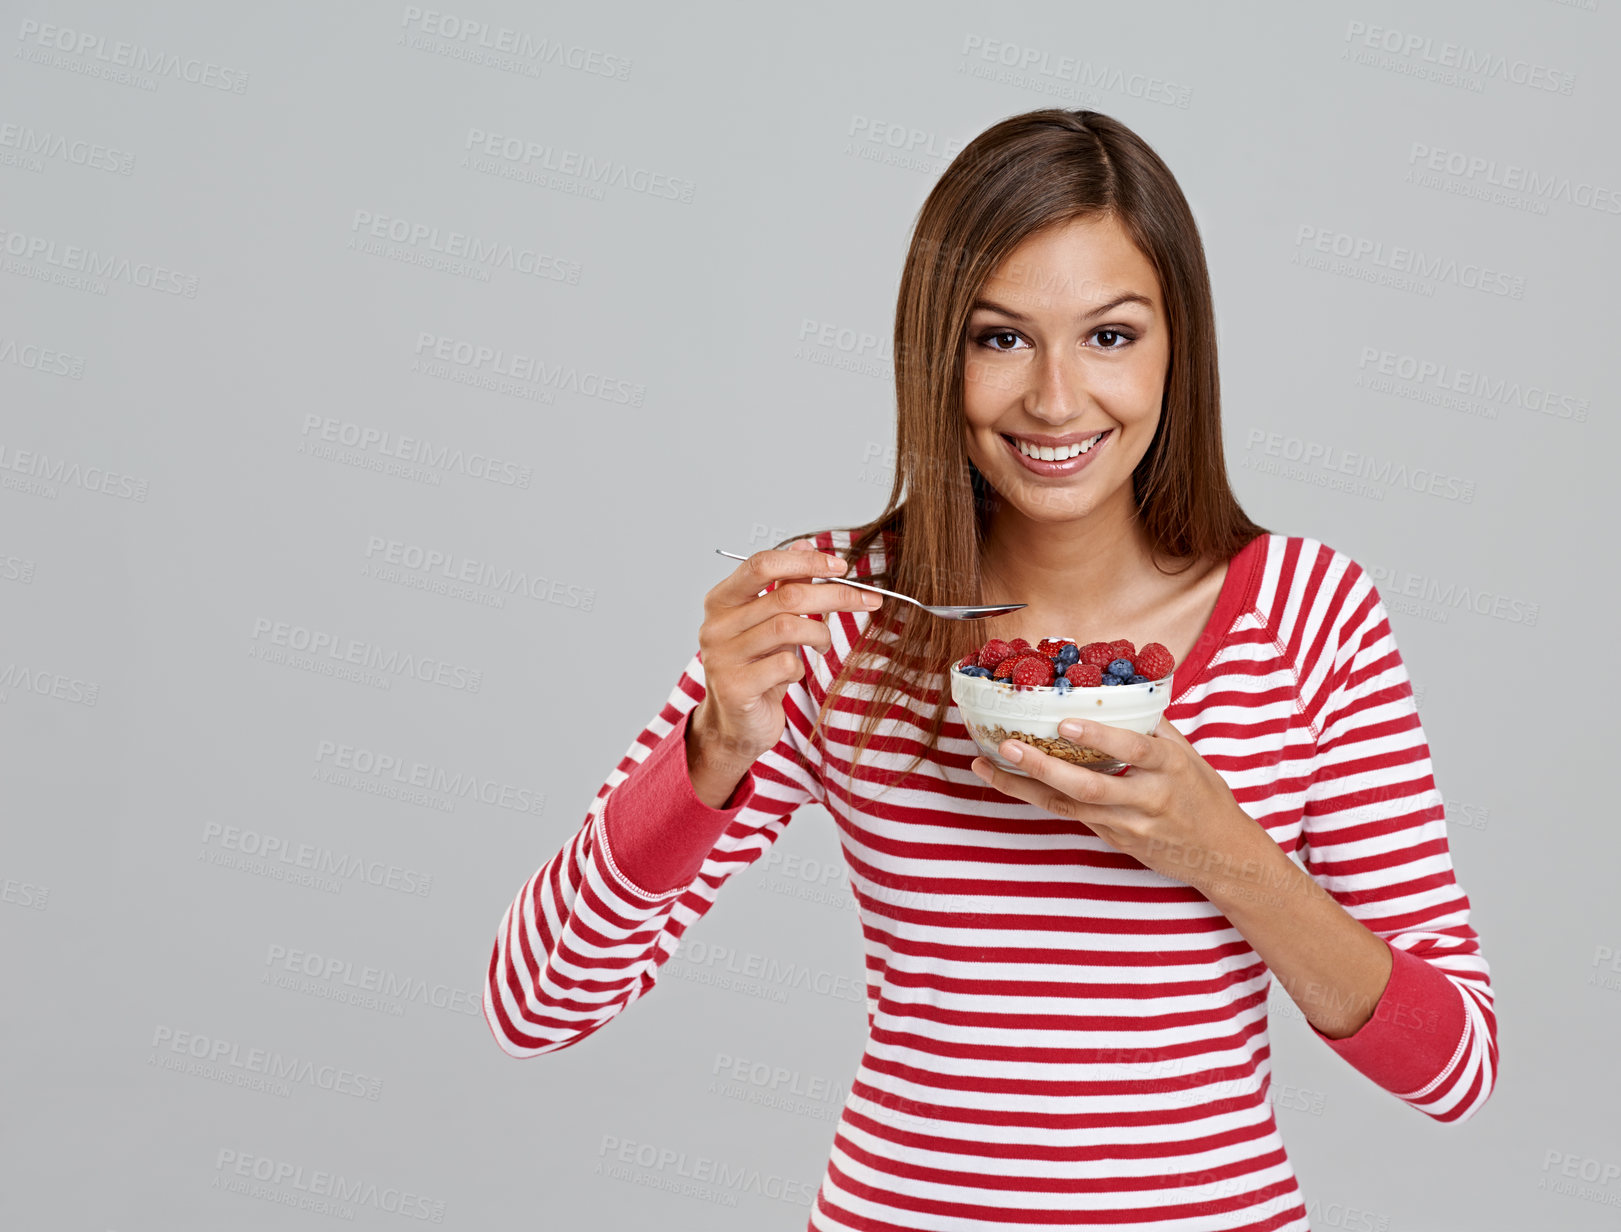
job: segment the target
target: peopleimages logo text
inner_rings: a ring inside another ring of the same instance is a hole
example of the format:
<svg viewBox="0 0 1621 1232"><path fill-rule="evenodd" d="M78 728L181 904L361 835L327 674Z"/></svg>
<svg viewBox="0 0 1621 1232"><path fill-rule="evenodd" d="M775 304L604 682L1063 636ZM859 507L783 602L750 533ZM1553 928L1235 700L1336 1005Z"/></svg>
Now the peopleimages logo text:
<svg viewBox="0 0 1621 1232"><path fill-rule="evenodd" d="M431 892L432 876L421 871L305 842L292 843L280 836L208 820L204 826L201 841L205 849L214 846L270 866L272 862L342 882L359 879L370 885L424 897Z"/></svg>
<svg viewBox="0 0 1621 1232"><path fill-rule="evenodd" d="M443 1223L447 1204L394 1186L379 1186L376 1182L273 1158L225 1148L218 1152L214 1169L222 1175L215 1178L214 1188L235 1189L235 1185L226 1182L239 1178L250 1178L268 1186L290 1186L301 1193L424 1221ZM253 1194L284 1203L286 1197L273 1194ZM223 1174L228 1170L235 1175L227 1179ZM315 1208L319 1213L333 1213Z"/></svg>
<svg viewBox="0 0 1621 1232"><path fill-rule="evenodd" d="M374 535L368 537L365 552L367 561L380 565L398 566L413 573L436 574L451 581L484 587L507 594L523 594L540 601L554 603L588 612L594 604L596 590L476 559L460 556L451 552Z"/></svg>
<svg viewBox="0 0 1621 1232"><path fill-rule="evenodd" d="M416 356L450 363L469 370L526 383L559 392L573 393L621 405L640 407L645 402L646 385L610 377L561 362L549 364L541 357L510 352L500 347L439 335L431 331L419 331L413 350Z"/></svg>
<svg viewBox="0 0 1621 1232"><path fill-rule="evenodd" d="M1475 481L1363 452L1343 449L1334 445L1256 428L1247 433L1247 449L1253 451L1259 447L1265 455L1329 472L1336 472L1362 480L1464 503L1474 503Z"/></svg>
<svg viewBox="0 0 1621 1232"><path fill-rule="evenodd" d="M0 147L17 150L19 155L59 160L74 165L126 175L132 174L135 154L82 139L77 139L47 130L42 132L25 125L0 123Z"/></svg>
<svg viewBox="0 0 1621 1232"><path fill-rule="evenodd" d="M318 764L358 774L392 781L462 799L473 797L483 803L521 812L539 814L544 811L546 798L544 793L416 760L324 739L318 741L315 760Z"/></svg>
<svg viewBox="0 0 1621 1232"><path fill-rule="evenodd" d="M421 977L402 975L390 969L364 965L357 968L353 961L314 953L272 942L268 947L265 964L270 968L342 985L347 988L376 993L400 1001L411 1001L475 1017L482 1011L478 993L438 983L430 984Z"/></svg>
<svg viewBox="0 0 1621 1232"><path fill-rule="evenodd" d="M157 77L171 77L188 83L239 94L245 93L250 77L247 72L218 63L161 51L139 44L120 41L109 42L103 35L24 18L17 36L22 43L74 56L89 56L93 59Z"/></svg>
<svg viewBox="0 0 1621 1232"><path fill-rule="evenodd" d="M314 1061L255 1046L246 1047L237 1041L215 1037L158 1024L154 1029L150 1047L186 1056L213 1066L264 1075L272 1081L301 1084L338 1094L375 1101L379 1098L381 1078L330 1064L318 1064Z"/></svg>
<svg viewBox="0 0 1621 1232"><path fill-rule="evenodd" d="M463 665L309 627L262 617L255 619L252 634L253 641L263 640L267 645L297 651L315 658L324 657L340 663L354 665L396 677L409 677L451 689L479 692L482 684L482 671Z"/></svg>
<svg viewBox="0 0 1621 1232"><path fill-rule="evenodd" d="M1497 78L1514 84L1569 96L1573 91L1577 75L1541 63L1504 55L1467 45L1349 18L1344 37L1344 42L1391 55L1409 58L1422 63L1486 78Z"/></svg>
<svg viewBox="0 0 1621 1232"><path fill-rule="evenodd" d="M483 453L435 443L426 439L316 414L305 414L301 435L359 451L415 464L437 471L443 470L494 483L526 489L532 485L533 467L495 458Z"/></svg>
<svg viewBox="0 0 1621 1232"><path fill-rule="evenodd" d="M1355 263L1365 262L1393 274L1399 274L1520 300L1524 298L1525 278L1486 266L1400 245L1387 245L1381 240L1302 223L1296 230L1295 247L1298 253L1305 248Z"/></svg>
<svg viewBox="0 0 1621 1232"><path fill-rule="evenodd" d="M690 203L693 199L696 185L692 180L628 164L623 161L559 147L528 138L470 127L464 140L465 151L526 168L531 168L581 180L600 187L618 187L655 197Z"/></svg>
<svg viewBox="0 0 1621 1232"><path fill-rule="evenodd" d="M453 230L442 230L436 225L356 208L353 213L350 232L469 261L477 265L504 269L549 280L576 284L580 276L579 264L536 249Z"/></svg>
<svg viewBox="0 0 1621 1232"><path fill-rule="evenodd" d="M520 31L504 26L492 27L486 22L439 10L407 5L402 12L401 25L410 30L441 39L504 53L535 63L547 63L598 76L627 80L634 62L625 57Z"/></svg>
<svg viewBox="0 0 1621 1232"><path fill-rule="evenodd" d="M0 336L0 362L51 375L62 376L78 380L84 377L85 361L82 357L68 354L27 342L20 342L13 338Z"/></svg>
<svg viewBox="0 0 1621 1232"><path fill-rule="evenodd" d="M137 261L125 256L101 253L77 244L59 243L56 239L14 231L0 227L0 253L27 261L39 260L63 270L91 275L145 289L192 298L197 297L199 277L145 261Z"/></svg>

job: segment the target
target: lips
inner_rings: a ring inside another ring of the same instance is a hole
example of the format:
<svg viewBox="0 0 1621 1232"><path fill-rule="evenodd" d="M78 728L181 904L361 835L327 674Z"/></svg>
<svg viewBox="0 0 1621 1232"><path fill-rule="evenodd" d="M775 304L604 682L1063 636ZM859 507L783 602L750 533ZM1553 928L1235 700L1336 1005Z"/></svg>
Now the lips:
<svg viewBox="0 0 1621 1232"><path fill-rule="evenodd" d="M1020 451L1013 439L1005 435L1001 436L1008 451L1028 472L1045 477L1067 477L1078 473L1090 464L1092 459L1112 442L1113 430L1109 429L1087 452L1063 461L1045 461L1029 457Z"/></svg>

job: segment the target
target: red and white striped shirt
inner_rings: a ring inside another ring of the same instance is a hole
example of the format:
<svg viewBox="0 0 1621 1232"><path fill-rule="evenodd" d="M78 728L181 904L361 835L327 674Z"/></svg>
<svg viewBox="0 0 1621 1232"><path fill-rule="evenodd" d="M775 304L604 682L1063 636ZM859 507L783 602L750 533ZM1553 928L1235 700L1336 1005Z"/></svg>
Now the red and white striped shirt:
<svg viewBox="0 0 1621 1232"><path fill-rule="evenodd" d="M831 651L800 650L811 670L785 692L786 730L718 811L695 798L685 763L686 718L706 692L699 655L593 800L581 829L524 886L504 916L488 967L483 1010L498 1045L515 1058L552 1052L584 1039L654 987L661 967L732 876L762 857L801 805L815 800L835 818L864 935L869 1030L808 1227L880 1232L1120 1225L1163 1232L1307 1230L1306 1208L1272 1113L1267 1009L1271 974L1240 933L1195 889L1151 870L1070 822L993 790L968 768L978 751L952 706L934 752L907 777L879 793L918 749L925 710L885 718L851 781L850 758L870 684L850 682L818 739L809 740L814 714L869 615L833 613ZM1177 672L1167 716L1285 851L1392 950L1392 975L1372 1018L1348 1039L1317 1038L1379 1086L1437 1121L1463 1121L1490 1096L1498 1063L1491 976L1449 857L1444 813L1412 690L1377 591L1357 562L1316 540L1264 533L1233 557L1207 630ZM861 577L880 566L887 535L850 572ZM849 530L820 535L819 548L849 554ZM917 693L946 687L943 672Z"/></svg>

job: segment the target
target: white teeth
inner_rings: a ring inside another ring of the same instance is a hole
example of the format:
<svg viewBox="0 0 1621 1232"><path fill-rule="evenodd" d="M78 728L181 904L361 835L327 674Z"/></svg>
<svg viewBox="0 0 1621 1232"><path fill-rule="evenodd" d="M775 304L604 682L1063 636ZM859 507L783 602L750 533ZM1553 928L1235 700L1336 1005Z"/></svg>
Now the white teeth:
<svg viewBox="0 0 1621 1232"><path fill-rule="evenodd" d="M1090 438L1076 444L1056 448L1049 446L1037 446L1015 437L1014 441L1021 453L1037 459L1051 461L1062 461L1089 451L1105 433L1099 432Z"/></svg>

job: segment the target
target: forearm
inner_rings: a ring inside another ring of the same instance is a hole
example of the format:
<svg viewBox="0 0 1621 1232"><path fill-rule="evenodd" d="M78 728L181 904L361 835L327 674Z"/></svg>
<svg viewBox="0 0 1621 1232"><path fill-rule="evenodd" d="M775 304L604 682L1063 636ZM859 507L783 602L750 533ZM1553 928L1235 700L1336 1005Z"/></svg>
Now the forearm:
<svg viewBox="0 0 1621 1232"><path fill-rule="evenodd" d="M1392 973L1392 957L1387 943L1355 918L1279 847L1260 825L1251 820L1241 849L1190 879L1237 929L1318 1031L1335 1040L1356 1033L1372 1016Z"/></svg>

